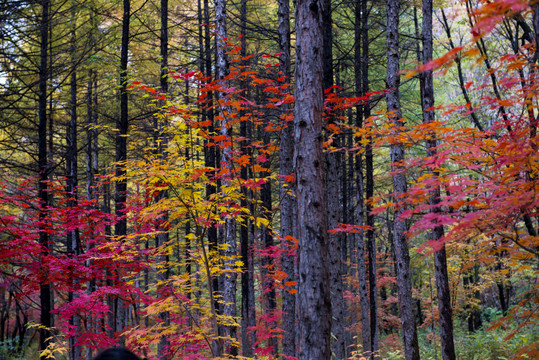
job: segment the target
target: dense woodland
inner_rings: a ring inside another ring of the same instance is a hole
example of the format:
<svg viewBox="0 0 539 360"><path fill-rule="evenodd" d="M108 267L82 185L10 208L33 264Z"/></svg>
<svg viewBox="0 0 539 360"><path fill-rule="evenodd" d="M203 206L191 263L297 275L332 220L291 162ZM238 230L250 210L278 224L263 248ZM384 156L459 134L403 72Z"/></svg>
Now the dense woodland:
<svg viewBox="0 0 539 360"><path fill-rule="evenodd" d="M383 359L536 359L539 354L539 261L539 135L539 3L527 0L294 0L109 0L3 0L0 4L0 359L91 359L102 349L120 344L149 359L298 359L302 360Z"/></svg>

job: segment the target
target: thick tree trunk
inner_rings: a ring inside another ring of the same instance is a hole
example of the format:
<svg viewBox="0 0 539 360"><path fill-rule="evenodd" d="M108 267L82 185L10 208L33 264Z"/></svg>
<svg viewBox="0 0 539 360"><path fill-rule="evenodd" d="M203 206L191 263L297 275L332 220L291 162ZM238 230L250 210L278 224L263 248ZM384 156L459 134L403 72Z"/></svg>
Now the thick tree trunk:
<svg viewBox="0 0 539 360"><path fill-rule="evenodd" d="M42 10L40 28L40 55L39 78L38 101L38 117L39 121L38 130L38 169L39 175L38 194L40 201L39 218L40 222L39 233L39 241L41 248L43 258L49 255L49 238L46 226L47 222L47 218L46 209L49 204L48 189L47 183L48 179L47 130L47 84L49 76L48 58L49 12L50 5L49 0L41 0ZM51 289L47 279L47 274L45 273L40 283L40 322L43 327L39 331L40 335L39 344L42 351L48 347L51 335L50 328L52 324L51 317ZM41 356L43 360L47 356Z"/></svg>
<svg viewBox="0 0 539 360"><path fill-rule="evenodd" d="M404 209L396 208L394 215L393 239L397 271L398 294L405 354L406 360L416 360L420 358L419 353L416 326L413 308L411 278L410 259L406 235L407 223L400 217ZM386 96L388 116L393 125L393 132L397 133L403 125L400 102L399 88L400 84L399 65L399 20L400 0L387 0L387 86L390 91ZM404 148L402 144L395 143L391 145L390 150L393 188L396 199L407 191L406 177L402 171L402 163L404 159Z"/></svg>
<svg viewBox="0 0 539 360"><path fill-rule="evenodd" d="M435 272L438 300L438 304L442 350L442 358L445 360L455 360L455 350L454 346L451 301L446 256L445 244L441 244L441 248L436 251L434 255L435 263ZM433 11L432 4L432 0L423 0L422 40L423 48L422 55L422 60L425 65L432 60L433 50L432 15ZM431 70L421 73L423 120L425 124L435 121L434 104L433 72ZM438 205L441 201L440 196L440 189L436 188L431 194L430 203L433 207L432 212L439 213L441 210ZM431 233L431 240L435 243L439 243L442 239L444 235L444 227L441 225L435 227ZM436 151L437 141L433 136L432 139L426 141L427 152L427 156L432 157L436 156ZM432 176L437 176L436 171Z"/></svg>
<svg viewBox="0 0 539 360"><path fill-rule="evenodd" d="M298 210L299 260L299 292L298 296L299 328L299 360L330 360L331 307L329 285L329 270L325 189L324 184L324 161L322 151L323 81L322 57L323 53L322 30L322 2L318 0L312 1L298 0L296 4L296 92L294 128L295 132L295 153L294 157L297 183L296 194Z"/></svg>

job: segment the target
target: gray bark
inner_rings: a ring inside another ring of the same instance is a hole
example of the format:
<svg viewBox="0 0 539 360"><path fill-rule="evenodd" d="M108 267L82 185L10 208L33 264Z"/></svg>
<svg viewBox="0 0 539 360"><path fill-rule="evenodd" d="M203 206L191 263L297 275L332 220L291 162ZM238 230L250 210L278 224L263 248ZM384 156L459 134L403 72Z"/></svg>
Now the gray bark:
<svg viewBox="0 0 539 360"><path fill-rule="evenodd" d="M365 356L372 353L369 306L368 295L367 272L365 257L365 232L361 231L355 235L357 251L358 281L360 300L362 347ZM364 60L362 56L362 46L359 45L365 40L363 32L364 26L362 13L364 0L357 0L355 6L355 44L356 42L354 57L355 85L355 90L356 96L362 96L362 74L365 69ZM355 158L356 186L356 196L355 217L357 226L365 226L365 209L364 192L363 169L363 154L358 154ZM364 106L358 105L356 111L356 126L361 127L363 123L363 114Z"/></svg>
<svg viewBox="0 0 539 360"><path fill-rule="evenodd" d="M295 266L295 257L290 250L292 244L291 237L295 237L296 215L296 205L295 198L290 194L294 192L293 184L285 182L286 177L294 173L293 162L294 147L293 136L293 127L291 123L287 123L281 132L280 141L280 151L279 155L281 180L280 187L280 197L281 201L280 214L281 225L280 230L280 235L283 240L282 245L283 250L282 259L282 270L287 274L284 283L297 281ZM293 292L296 286L285 287L283 294L282 306L283 314L283 355L291 357L296 357L296 296ZM285 76L286 81L291 81L290 56L290 7L289 0L278 0L278 17L279 45L281 70ZM283 110L285 116L290 109L286 106Z"/></svg>
<svg viewBox="0 0 539 360"><path fill-rule="evenodd" d="M419 353L416 327L413 308L410 263L410 259L406 234L408 224L400 217L404 209L398 208L394 212L393 239L397 272L397 283L405 356L406 360L416 360L420 358ZM387 86L390 91L386 96L389 119L393 124L393 132L398 132L398 128L403 126L401 111L399 89L400 84L399 65L399 20L400 0L387 0ZM396 197L407 192L407 181L402 169L402 163L404 159L404 148L402 144L391 144L390 150L393 188Z"/></svg>
<svg viewBox="0 0 539 360"><path fill-rule="evenodd" d="M295 152L294 159L297 186L296 190L299 244L299 288L298 300L299 336L299 360L330 360L331 307L329 285L329 273L326 208L322 147L323 138L322 127L323 104L322 59L323 54L322 31L322 4L320 0L298 0L296 4L296 92L294 128L295 132Z"/></svg>
<svg viewBox="0 0 539 360"><path fill-rule="evenodd" d="M224 241L226 248L224 251L225 261L224 268L225 272L223 286L223 315L231 318L236 316L236 291L237 275L234 270L234 258L237 254L236 243L236 221L228 216L225 221L224 230ZM228 83L224 80L228 72L228 62L226 57L225 40L227 32L226 23L226 0L215 0L215 30L217 46L216 71L216 77L221 81L225 88L228 87ZM224 147L221 152L221 166L226 167L229 172L223 182L230 182L231 173L233 170L232 159L233 155L231 147ZM228 120L229 109L221 103L219 109L221 118L220 129L220 133L226 137L230 137L232 128ZM224 327L225 333L231 340L236 338L236 325L228 325ZM230 343L224 350L229 354L234 356L238 354L238 348ZM225 97L223 92L218 92L218 99L225 102Z"/></svg>
<svg viewBox="0 0 539 360"><path fill-rule="evenodd" d="M455 360L455 352L453 334L452 312L445 244L441 244L441 247L434 253L435 265L435 273L436 281L442 350L442 358L445 360ZM432 60L433 50L432 13L433 13L432 0L423 0L422 10L423 14L422 27L423 61L424 65ZM433 109L434 103L433 72L431 70L421 73L423 120L425 124L435 121L435 114ZM440 188L438 187L431 192L430 203L434 207L431 211L435 213L442 211L438 205L440 202ZM439 243L442 239L444 235L444 229L442 225L434 227L430 235L432 241ZM426 141L427 152L427 156L432 157L436 156L436 152L437 140L433 137ZM432 176L438 176L435 171Z"/></svg>
<svg viewBox="0 0 539 360"><path fill-rule="evenodd" d="M204 75L210 79L212 76L212 58L211 39L209 26L204 26ZM208 286L212 303L212 311L216 316L219 312L219 304L217 298L219 291L219 283L217 275L212 277L208 274L210 278ZM214 132L213 92L208 92L206 109L203 113L207 118L211 125L207 128L209 132ZM218 239L217 228L213 225L207 230L208 248L210 253L217 251ZM215 147L205 146L204 162L207 167L217 168L216 159L217 151ZM208 0L203 0L203 15L205 24L210 24L210 9ZM215 339L212 343L212 351L214 356L220 356L222 352L221 343ZM209 182L206 186L206 197L209 199L217 192L217 186ZM217 324L217 319L213 319L215 328L215 336L222 336L220 328Z"/></svg>
<svg viewBox="0 0 539 360"><path fill-rule="evenodd" d="M331 352L334 359L340 360L346 358L345 339L345 333L344 329L345 323L344 315L343 282L342 247L342 235L338 233L328 235L329 257L330 294L331 298L332 311L331 334ZM337 152L329 152L325 154L326 168L326 192L328 229L333 229L337 227L339 222L342 222L342 211L340 197L340 154ZM331 6L331 0L323 0L322 22L323 34L323 88L327 89L334 85L333 58L333 40ZM329 118L328 123L334 123L334 118ZM335 138L336 146L338 147L339 137Z"/></svg>
<svg viewBox="0 0 539 360"><path fill-rule="evenodd" d="M374 229L375 223L370 200L374 194L374 178L373 155L372 140L369 136L366 146L365 153L366 175L365 194L367 199L366 208L366 223L368 227L367 232L368 276L369 286L370 327L370 344L371 352L370 356L372 360L378 355L379 345L379 330L377 314L378 310L377 291L377 274L375 234ZM362 67L362 81L361 90L363 97L369 92L369 44L367 0L361 1L362 25L362 59L361 63ZM363 107L363 116L365 120L371 116L370 105L368 101Z"/></svg>

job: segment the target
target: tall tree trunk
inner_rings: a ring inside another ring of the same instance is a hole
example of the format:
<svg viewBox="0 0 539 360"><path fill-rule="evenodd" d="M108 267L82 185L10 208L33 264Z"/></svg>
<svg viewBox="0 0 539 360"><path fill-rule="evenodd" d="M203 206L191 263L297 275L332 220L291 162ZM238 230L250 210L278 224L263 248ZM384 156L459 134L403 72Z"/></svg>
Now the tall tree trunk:
<svg viewBox="0 0 539 360"><path fill-rule="evenodd" d="M95 209L99 209L99 191L95 188L96 183L95 179L99 172L98 153L97 119L97 100L98 96L97 91L97 71L92 64L88 72L86 104L87 108L86 151L86 197L88 201L95 201L93 205ZM95 18L95 9L92 4L89 9L90 24L89 41L92 50L95 46L95 31L96 27ZM89 316L87 326L95 332L97 329L99 320L95 317ZM86 293L90 294L96 290L96 279L91 279L87 281ZM93 357L92 349L87 346L85 356L86 360L91 360ZM86 244L86 251L90 250L93 245L88 242ZM86 262L86 266L90 267L93 261L89 259ZM94 221L92 221L90 226L95 227Z"/></svg>
<svg viewBox="0 0 539 360"><path fill-rule="evenodd" d="M161 18L160 45L160 54L161 58L160 71L160 92L168 96L168 90L169 86L168 81L168 0L161 0L160 12ZM160 254L157 259L161 269L165 269L165 271L157 271L157 280L163 284L167 282L169 277L168 262L168 256L163 253L164 251L163 247L169 242L169 233L166 225L169 219L167 211L160 216L161 229L156 238L156 247L160 249ZM168 144L166 130L167 123L165 117L161 119L156 119L157 125L155 130L159 141L155 144L156 148L158 161L166 162L167 156L167 148ZM159 360L167 360L169 358L166 352L169 342L166 336L161 336L157 350ZM166 327L170 326L170 316L168 311L159 313L159 318ZM168 195L166 190L161 190L157 196L157 201L167 198ZM160 296L168 296L167 291L164 291Z"/></svg>
<svg viewBox="0 0 539 360"><path fill-rule="evenodd" d="M224 228L224 243L227 247L224 251L225 260L224 267L225 270L223 287L223 314L231 319L236 317L236 289L237 275L234 270L234 258L237 254L236 245L236 222L232 217L226 216ZM224 79L228 73L228 62L225 49L227 33L226 20L226 0L215 0L215 28L217 52L216 67L216 77L226 89L229 83ZM232 127L229 121L230 109L221 102L227 101L224 92L220 91L218 94L221 121L220 126L220 133L227 139L231 137ZM232 176L233 168L232 159L233 155L231 147L225 146L221 152L221 166L225 168L227 173L223 179L224 187L232 181ZM231 342L236 340L236 325L226 325L224 328L225 334ZM235 344L229 343L225 350L230 355L235 356L239 353Z"/></svg>
<svg viewBox="0 0 539 360"><path fill-rule="evenodd" d="M95 70L91 68L88 74L87 89L87 97L86 101L87 105L86 153L86 197L88 201L95 201L94 206L98 207L98 198L97 191L94 189L95 185L95 177L97 170L97 133L94 126L97 125L94 121L97 117L97 113L93 101L94 98L93 93ZM94 279L92 279L87 282L87 287L86 292L90 294L95 291L96 283ZM90 328L95 329L97 326L96 319L90 316L88 320ZM86 359L89 360L93 358L91 349L88 347L86 350ZM91 260L88 259L86 262L86 266L91 267ZM86 246L86 251L89 251L91 245L87 243ZM94 136L96 139L96 143L94 147ZM94 226L93 221L90 226ZM93 17L93 10L91 16Z"/></svg>
<svg viewBox="0 0 539 360"><path fill-rule="evenodd" d="M40 28L40 55L39 78L38 101L38 116L39 120L38 133L38 170L39 174L38 195L40 200L39 217L40 226L39 229L39 241L41 248L42 263L50 252L46 209L49 205L48 188L47 184L48 178L47 133L47 84L49 76L48 58L49 12L50 0L41 0L42 10ZM51 289L47 278L47 274L43 274L43 278L40 283L40 321L42 326L39 331L40 335L39 343L41 352L49 346L51 333L50 328L52 324L51 317ZM48 358L42 354L41 359Z"/></svg>
<svg viewBox="0 0 539 360"><path fill-rule="evenodd" d="M345 327L344 310L343 286L342 243L342 235L338 233L328 235L329 275L331 304L332 308L331 335L331 351L334 359L341 360L346 357L344 325ZM326 189L327 229L335 229L342 220L340 197L340 170L339 166L340 158L340 153L336 152L328 152L324 155L326 163ZM333 36L331 8L331 0L322 0L323 55L323 86L325 91L334 85L333 58ZM336 146L339 147L339 140L338 136L335 140ZM334 119L331 116L327 122L334 123Z"/></svg>
<svg viewBox="0 0 539 360"><path fill-rule="evenodd" d="M404 208L397 208L394 213L393 238L397 272L398 293L405 354L406 360L416 360L420 359L419 352L416 327L413 308L409 249L406 236L407 224L401 217ZM387 0L387 86L390 90L386 96L388 116L393 126L393 133L397 133L403 125L401 112L399 88L400 84L399 66L399 22L400 0ZM406 178L403 172L404 148L402 144L396 143L391 145L390 150L393 188L395 199L407 191L407 185Z"/></svg>
<svg viewBox="0 0 539 360"><path fill-rule="evenodd" d="M368 296L367 274L365 256L365 232L361 231L355 234L356 239L359 295L360 295L361 328L362 340L362 348L365 355L370 355L372 352L369 305ZM355 45L354 61L355 83L355 93L357 97L362 96L362 72L365 71L362 56L363 48L360 44L365 41L364 35L362 29L366 26L363 22L362 12L363 10L363 3L367 0L357 0L355 4ZM365 209L364 192L363 169L363 155L359 154L355 156L356 188L355 194L356 202L355 221L358 226L365 226ZM356 126L360 128L363 124L363 117L364 106L358 105L356 109Z"/></svg>
<svg viewBox="0 0 539 360"><path fill-rule="evenodd" d="M442 350L442 358L445 360L455 360L455 352L453 336L452 312L445 244L438 244L442 239L444 235L444 227L440 225L434 228L430 235L431 239L438 246L442 246L434 253L435 265L435 272L438 301L438 310L440 322L440 327ZM433 50L432 13L433 13L432 0L423 0L422 7L423 16L422 25L422 40L423 48L422 55L422 60L425 65L432 60ZM430 70L421 73L420 80L422 91L423 122L427 124L435 121L434 104L433 72ZM438 213L442 210L439 206L440 200L440 188L438 187L432 191L430 198L430 203L433 207L431 212ZM436 157L436 152L437 140L433 135L431 139L426 141L427 152L427 156L432 157ZM437 177L437 172L433 170L433 176Z"/></svg>
<svg viewBox="0 0 539 360"><path fill-rule="evenodd" d="M256 326L255 309L251 305L254 300L255 294L251 291L254 280L253 272L249 270L253 267L253 258L249 235L249 221L245 221L241 223L239 232L241 259L243 264L241 276L242 306L242 321L241 325L242 353L243 357L253 357L254 336L249 332L249 327ZM247 0L241 0L240 26L241 32L241 58L245 59L247 55L247 44L246 40L247 32ZM247 141L249 121L240 121L240 137L243 139L240 144L242 154L249 154L248 139ZM247 189L243 187L242 192L241 207L246 208L249 206L247 198L249 194ZM240 178L247 181L248 175L248 170L247 166L242 166L240 172ZM249 89L246 81L242 80L240 86L246 93L246 97L249 97ZM242 60L242 66L248 66L248 60ZM245 111L241 111L241 116L245 115Z"/></svg>
<svg viewBox="0 0 539 360"><path fill-rule="evenodd" d="M366 214L367 236L368 268L369 288L370 326L370 343L371 352L370 357L373 359L378 356L379 344L379 330L377 314L378 306L377 296L376 245L375 246L374 217L372 210L371 199L374 194L374 177L373 156L372 139L369 135L365 150L366 180L365 194L367 201L365 210ZM361 1L362 25L362 56L361 67L362 65L361 95L364 96L369 92L369 44L367 0ZM367 101L363 106L363 116L365 121L371 116L370 103Z"/></svg>
<svg viewBox="0 0 539 360"><path fill-rule="evenodd" d="M211 39L209 26L210 20L210 15L209 0L203 0L203 6L204 22L206 25L204 28L205 76L211 79L212 75L212 56ZM218 276L212 276L209 274L211 285L211 296L212 302L211 306L216 316L219 312L219 304L217 298L219 291L219 281ZM213 92L208 92L207 99L207 104L205 113L210 124L208 127L208 132L213 133L215 130L214 125ZM215 254L218 248L218 233L214 223L207 231L208 243L209 252ZM217 150L215 146L205 146L205 152L204 159L206 167L216 168ZM215 339L212 343L212 351L214 356L220 356L222 352L221 343ZM210 183L206 185L206 197L211 198L217 191L216 185ZM216 337L222 336L219 326L215 326L214 332ZM215 324L217 324L217 319L213 319Z"/></svg>
<svg viewBox="0 0 539 360"><path fill-rule="evenodd" d="M298 295L299 329L299 360L325 360L330 359L331 306L329 286L329 271L327 228L327 218L324 179L324 161L322 151L323 134L322 129L323 107L323 75L322 60L323 52L322 29L322 1L298 0L296 4L296 92L294 128L295 136L295 153L294 157L297 182L296 195L298 210L299 260L299 291Z"/></svg>
<svg viewBox="0 0 539 360"><path fill-rule="evenodd" d="M70 209L74 209L78 204L77 188L78 184L77 159L78 155L77 142L77 71L76 66L77 62L75 49L76 39L75 33L76 29L76 25L74 23L71 36L71 62L73 67L70 80L70 121L67 127L66 136L67 149L66 158L66 171L67 185L66 189L68 198L67 204ZM76 257L79 253L79 247L80 241L79 234L79 230L75 228L67 234L67 250L70 257ZM71 360L78 360L81 354L81 350L80 346L74 346L78 339L73 336L69 338L69 355ZM69 321L78 333L80 325L80 316L74 315ZM71 290L68 294L69 301L74 301L74 295ZM72 17L76 19L76 14L72 10ZM76 283L72 283L74 288Z"/></svg>
<svg viewBox="0 0 539 360"><path fill-rule="evenodd" d="M120 114L116 126L118 130L116 138L115 175L117 179L115 191L115 213L117 220L115 227L115 235L119 240L127 235L126 201L127 197L127 184L126 173L127 147L128 119L128 109L127 76L129 35L130 15L130 0L123 0L122 34L120 60ZM126 325L126 316L124 302L118 298L115 302L116 307L115 312L116 316L115 327L116 332L120 333ZM123 343L123 338L119 341Z"/></svg>
<svg viewBox="0 0 539 360"><path fill-rule="evenodd" d="M280 136L279 166L281 179L280 184L280 197L281 201L280 212L280 236L282 240L281 246L283 251L281 259L282 269L287 275L284 280L285 288L283 292L282 308L283 314L283 355L290 357L296 357L296 296L294 292L296 285L286 286L286 284L294 284L297 280L295 266L295 257L292 250L296 224L296 199L290 194L294 192L293 184L285 179L294 173L293 155L294 157L293 126L288 120L289 106L283 109L282 119L284 126ZM290 5L289 0L278 0L278 26L281 69L286 81L291 81L290 27Z"/></svg>

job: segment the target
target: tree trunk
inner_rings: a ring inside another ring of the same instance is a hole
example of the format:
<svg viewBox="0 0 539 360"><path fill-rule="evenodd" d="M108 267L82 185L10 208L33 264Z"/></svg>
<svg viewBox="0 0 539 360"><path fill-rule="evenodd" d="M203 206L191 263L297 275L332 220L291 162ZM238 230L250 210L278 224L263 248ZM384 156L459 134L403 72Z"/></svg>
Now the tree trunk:
<svg viewBox="0 0 539 360"><path fill-rule="evenodd" d="M68 199L67 204L70 209L74 209L78 204L77 188L78 184L77 159L78 152L77 145L77 75L75 51L76 35L75 37L76 25L73 26L71 37L71 62L73 67L70 80L70 121L67 127L66 136L67 151L66 154L66 190ZM79 230L75 228L67 234L67 251L70 257L76 257L79 253L79 247L80 241L79 234ZM81 350L80 346L75 346L77 338L73 336L69 338L69 355L71 360L77 360L80 358ZM80 318L77 314L69 319L70 324L75 328L77 332L80 331ZM70 302L74 300L74 294L70 290L67 297ZM71 16L75 19L77 14L73 11ZM75 288L76 284L71 284Z"/></svg>
<svg viewBox="0 0 539 360"><path fill-rule="evenodd" d="M126 201L127 197L127 190L126 167L125 163L127 159L128 110L127 75L129 35L130 13L130 0L123 0L122 34L120 60L120 114L116 126L118 130L116 138L115 175L119 180L116 181L115 196L115 213L117 220L115 227L115 234L116 238L121 239L127 235ZM120 333L126 325L126 321L124 302L119 298L115 300L116 308L116 315L115 328L116 332ZM119 341L123 344L123 338Z"/></svg>
<svg viewBox="0 0 539 360"><path fill-rule="evenodd" d="M299 360L326 360L331 358L330 342L331 320L331 307L329 285L329 270L325 189L324 184L324 161L322 153L323 81L322 57L323 53L322 30L322 2L318 0L312 1L298 0L296 4L296 92L294 128L295 132L295 153L294 157L297 183L296 194L298 210L299 260L299 292L298 296L299 326Z"/></svg>
<svg viewBox="0 0 539 360"><path fill-rule="evenodd" d="M47 130L47 84L49 76L48 58L49 12L50 0L41 0L42 10L40 28L40 55L39 78L38 101L38 116L39 120L38 133L38 170L39 174L38 195L40 200L39 217L39 243L41 247L42 263L48 255L50 251L49 244L49 238L47 230L47 218L46 209L49 204L48 189L47 183L48 179ZM40 323L41 323L39 343L41 352L49 346L51 334L50 329L52 324L51 317L51 289L47 279L46 272L40 282ZM41 359L48 357L42 355ZM44 262L44 270L46 270Z"/></svg>
<svg viewBox="0 0 539 360"><path fill-rule="evenodd" d="M454 346L451 301L446 256L445 244L441 244L441 247L434 253L435 265L435 272L438 301L438 310L440 322L440 327L442 351L442 358L445 360L455 360L455 350ZM432 0L423 0L422 41L423 45L422 58L424 64L431 62L433 54L432 10ZM434 103L433 72L430 70L421 73L420 80L422 91L423 122L427 124L435 121ZM442 210L439 206L440 200L440 188L438 187L432 191L430 198L430 203L433 207L431 212L438 213ZM438 243L443 240L444 232L444 227L441 225L435 227L431 233L431 241ZM426 141L427 152L427 156L432 157L436 157L436 152L437 140L433 137ZM436 177L438 174L434 171L432 176Z"/></svg>
<svg viewBox="0 0 539 360"><path fill-rule="evenodd" d="M255 295L251 286L254 282L253 272L249 270L253 267L253 256L249 236L249 221L247 220L241 223L239 232L241 259L243 264L241 277L242 305L242 321L241 325L242 353L244 357L253 357L253 335L249 333L248 328L256 325L255 314L255 308L251 305L254 301ZM246 46L247 24L247 0L241 0L241 13L240 17L241 39L241 57L244 58L247 56ZM248 135L247 131L250 124L248 121L240 121L240 138L247 139ZM241 207L246 209L249 205L247 199L249 192L245 187L242 191ZM240 141L241 153L248 155L250 150L248 139ZM248 167L242 166L240 172L241 179L248 180ZM242 80L241 84L241 88L246 90L246 97L248 97L249 89L246 81ZM248 66L248 60L243 60L242 66ZM241 111L241 116L245 115L245 111Z"/></svg>
<svg viewBox="0 0 539 360"><path fill-rule="evenodd" d="M210 20L210 15L209 0L203 0L203 6L204 22L207 26L204 26L204 51L205 69L204 76L211 79L212 75L212 58L211 39L209 26ZM210 124L207 129L211 134L215 131L214 124L213 96L213 92L208 92L207 99L207 103L205 113ZM219 291L219 284L218 277L209 275L211 284L211 291L214 293L210 295L213 302L212 307L217 315L219 312L219 304L217 298ZM217 253L218 239L217 229L213 223L207 231L209 253ZM217 151L215 146L205 146L205 152L204 156L205 166L213 168L217 168L216 159ZM206 186L206 197L209 199L216 194L217 186L209 182ZM222 352L222 348L220 342L214 339L212 345L212 351L214 356L220 356ZM220 327L216 325L214 337L221 336ZM215 323L218 319L213 319Z"/></svg>
<svg viewBox="0 0 539 360"><path fill-rule="evenodd" d="M234 270L234 258L237 254L236 245L236 223L233 217L226 217L224 227L224 244L227 246L224 252L225 260L224 268L225 270L223 287L223 314L231 319L236 317L236 289L237 275ZM225 51L227 33L226 22L226 0L215 0L215 28L217 52L216 67L216 77L226 89L229 83L224 79L228 72L228 62ZM223 181L224 187L232 181L233 163L233 155L231 147L227 146L221 150L221 166L226 168L227 172ZM229 122L229 109L221 103L219 107L221 120L220 127L220 133L228 139L231 137L232 126ZM236 337L236 325L226 325L224 329L229 341L235 341ZM237 347L230 342L225 348L225 352L235 357L238 353ZM226 101L226 97L222 91L218 91L218 97L219 101Z"/></svg>
<svg viewBox="0 0 539 360"><path fill-rule="evenodd" d="M360 299L361 326L362 342L362 348L364 355L370 355L372 351L369 308L368 295L367 274L365 256L364 230L355 234L356 240L358 276L358 283ZM362 61L362 47L360 45L364 39L362 28L364 27L362 13L363 9L362 5L366 0L357 0L355 6L355 44L356 42L354 57L355 87L355 93L357 97L362 96L362 73L365 67ZM363 170L363 155L358 153L355 157L356 187L356 210L355 221L358 226L365 226L365 208L364 193ZM356 126L361 127L363 123L363 112L364 108L361 104L356 107Z"/></svg>
<svg viewBox="0 0 539 360"><path fill-rule="evenodd" d="M331 351L334 359L341 360L345 358L345 333L344 328L345 324L344 313L343 284L342 245L342 235L338 233L328 235L328 244L330 293L332 310L331 333ZM342 220L340 196L340 177L339 160L340 154L337 152L328 152L324 154L326 165L326 189L327 229L335 229ZM333 58L333 51L332 44L333 38L331 8L331 0L322 0L323 58L323 87L325 91L334 85ZM334 123L334 119L330 117L327 123ZM337 148L339 139L335 138Z"/></svg>
<svg viewBox="0 0 539 360"><path fill-rule="evenodd" d="M397 272L398 293L405 355L406 360L416 360L420 359L419 352L416 327L413 308L410 263L410 259L406 235L407 224L401 217L404 208L396 208L394 213L393 238ZM390 90L386 96L388 116L393 125L393 133L397 133L399 128L403 126L400 103L399 88L400 84L399 65L399 22L400 0L387 0L387 86ZM396 143L391 145L390 150L393 188L395 199L407 191L407 182L401 165L404 160L404 145Z"/></svg>
<svg viewBox="0 0 539 360"><path fill-rule="evenodd" d="M293 182L287 182L286 178L294 173L293 155L294 157L293 126L288 120L289 107L284 107L282 117L285 125L281 133L280 142L279 164L281 180L280 185L280 197L281 201L280 214L281 225L280 230L282 253L282 270L288 275L284 280L285 288L283 292L282 308L283 314L283 355L290 357L296 357L296 296L293 291L298 285L285 285L297 282L295 266L295 255L292 249L296 223L296 199L290 194L294 192ZM278 0L278 17L279 45L281 68L286 81L291 81L290 36L290 7L289 0Z"/></svg>
<svg viewBox="0 0 539 360"><path fill-rule="evenodd" d="M365 150L366 180L365 196L367 200L366 207L367 233L368 272L369 284L370 330L371 352L370 357L373 359L378 356L379 344L379 330L377 314L378 306L377 296L376 245L375 246L374 217L370 200L374 194L374 179L373 156L372 140L369 135ZM369 45L367 0L361 1L362 25L362 59L361 63L362 67L362 76L361 95L364 96L369 92ZM371 116L370 107L368 100L363 106L363 116L365 121Z"/></svg>
<svg viewBox="0 0 539 360"><path fill-rule="evenodd" d="M96 183L95 179L99 172L98 163L98 140L96 126L97 128L97 72L92 64L88 72L86 105L87 107L86 152L86 197L88 201L96 201L92 204L97 210L99 206L99 192L95 187ZM92 50L95 46L95 40L94 33L96 28L95 17L95 8L90 5L89 12L90 22L89 43ZM96 282L94 278L87 281L86 293L90 294L96 290ZM90 316L88 320L88 327L96 331L98 324L98 319L94 317ZM92 349L87 346L85 356L86 360L90 360L93 358ZM86 242L86 251L90 250L93 245ZM90 267L93 263L89 258L86 262L86 266ZM95 226L93 220L90 226Z"/></svg>
<svg viewBox="0 0 539 360"><path fill-rule="evenodd" d="M168 12L168 0L161 0L160 9L161 20L160 41L160 54L161 58L160 71L160 92L168 96ZM159 229L160 233L156 236L156 246L159 250L160 254L157 259L160 269L167 269L156 272L157 281L165 285L169 278L168 261L168 256L162 253L169 240L169 233L166 225L169 219L167 211L160 216L159 222L163 228ZM155 130L158 140L155 145L156 146L157 156L160 161L166 161L167 157L167 148L168 144L166 130L166 117L160 119L156 119L157 125ZM157 353L158 359L163 360L169 359L166 350L169 344L169 342L166 336L161 336L157 349ZM166 327L170 326L170 313L166 311L159 313L159 318ZM166 199L168 195L166 190L163 190L158 193L156 200ZM169 293L165 292L158 295L166 297ZM161 106L166 105L162 102Z"/></svg>

